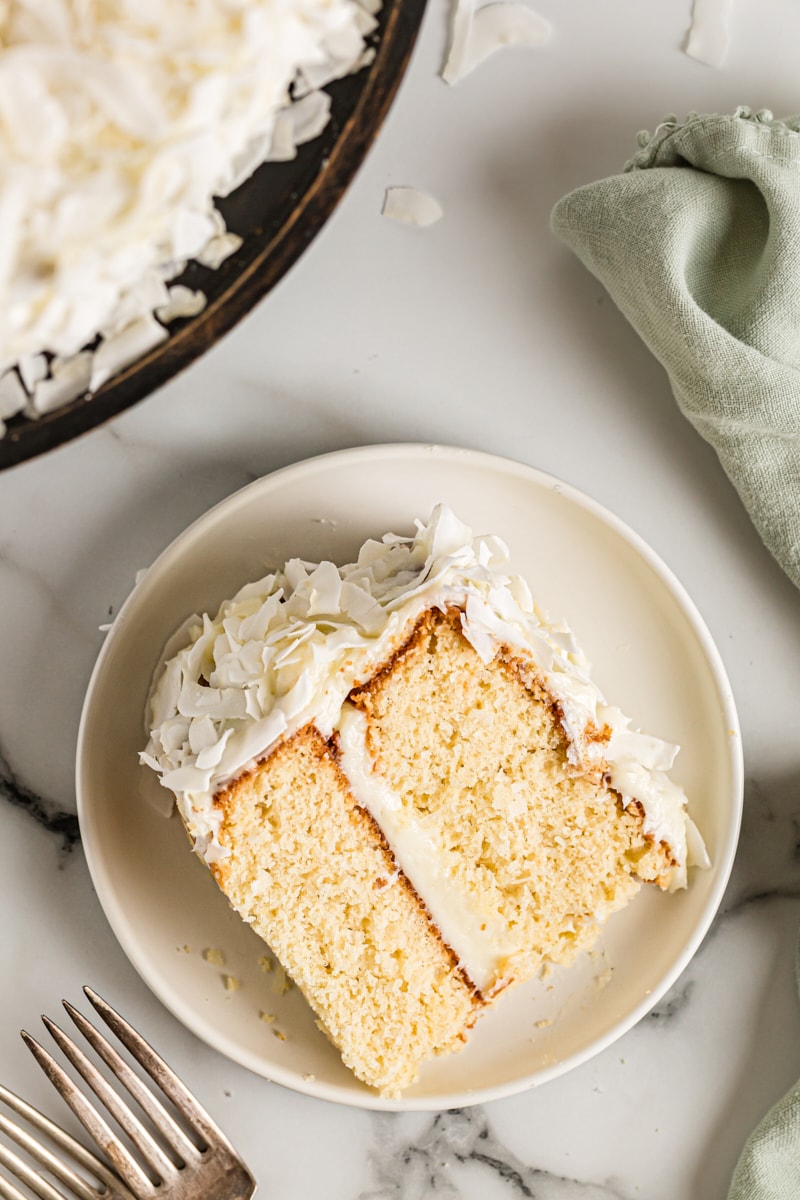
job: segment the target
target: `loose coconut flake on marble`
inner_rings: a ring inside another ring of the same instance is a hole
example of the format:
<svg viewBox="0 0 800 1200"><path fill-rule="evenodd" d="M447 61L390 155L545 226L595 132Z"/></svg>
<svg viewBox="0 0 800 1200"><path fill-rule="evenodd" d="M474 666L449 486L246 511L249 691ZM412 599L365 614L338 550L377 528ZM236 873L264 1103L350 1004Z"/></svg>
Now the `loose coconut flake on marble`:
<svg viewBox="0 0 800 1200"><path fill-rule="evenodd" d="M443 215L443 209L439 201L429 194L412 187L391 187L386 189L382 211L383 216L399 222L419 227L427 227L437 222Z"/></svg>
<svg viewBox="0 0 800 1200"><path fill-rule="evenodd" d="M551 24L532 9L513 0L502 0L476 7L475 0L455 0L451 28L450 48L441 78L453 86L498 50L510 46L538 47L547 42L551 33Z"/></svg>
<svg viewBox="0 0 800 1200"><path fill-rule="evenodd" d="M729 27L733 0L693 0L692 21L685 49L687 55L709 66L720 68L724 63L728 50L730 35Z"/></svg>

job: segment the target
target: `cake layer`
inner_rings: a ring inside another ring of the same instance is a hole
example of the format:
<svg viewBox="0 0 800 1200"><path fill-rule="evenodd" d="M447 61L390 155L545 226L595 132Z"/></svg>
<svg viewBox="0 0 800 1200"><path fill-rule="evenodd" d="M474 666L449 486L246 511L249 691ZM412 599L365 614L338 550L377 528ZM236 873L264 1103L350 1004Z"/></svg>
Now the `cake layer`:
<svg viewBox="0 0 800 1200"><path fill-rule="evenodd" d="M595 936L599 922L630 899L642 881L667 882L672 866L670 850L645 833L639 807L625 811L620 796L604 784L602 771L586 772L569 762L569 746L553 699L520 661L502 651L491 664L484 664L462 633L459 611L428 612L385 670L349 698L362 713L368 772L361 766L359 780L371 779L372 789L363 797L346 753L342 761L356 795L373 812L398 859L473 982L487 995L535 973L544 961L566 963ZM377 793L383 801L376 812L370 798Z"/></svg>
<svg viewBox="0 0 800 1200"><path fill-rule="evenodd" d="M270 946L311 1004L324 1031L338 1047L346 1064L365 1082L392 1096L415 1079L421 1063L435 1054L459 1048L482 1005L402 873L371 817L356 804L335 756L335 748L311 726L281 744L267 760L216 797L222 817L220 838L230 853L211 870L235 909Z"/></svg>

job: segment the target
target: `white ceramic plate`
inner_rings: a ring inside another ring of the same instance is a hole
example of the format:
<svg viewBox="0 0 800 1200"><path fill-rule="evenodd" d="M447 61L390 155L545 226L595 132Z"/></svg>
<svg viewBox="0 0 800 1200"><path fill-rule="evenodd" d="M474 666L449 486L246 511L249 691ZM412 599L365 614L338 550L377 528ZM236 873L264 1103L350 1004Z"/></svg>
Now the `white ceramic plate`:
<svg viewBox="0 0 800 1200"><path fill-rule="evenodd" d="M251 485L214 508L177 539L144 575L113 624L89 685L79 736L77 771L78 811L88 862L100 902L126 955L162 1002L200 1038L259 1075L311 1095L368 1108L441 1110L515 1093L565 1072L610 1044L651 1009L694 955L719 905L735 852L742 801L741 739L729 683L708 632L684 590L650 549L615 517L567 485L524 465L471 451L423 445L369 447L328 455L286 468ZM346 1071L296 989L283 991L280 971L263 972L264 945L231 910L202 863L193 855L178 819L163 816L165 792L136 758L145 741L143 711L152 671L169 636L191 612L213 611L242 585L293 556L349 562L366 537L405 532L444 500L478 533L498 533L509 544L515 569L527 578L542 608L568 620L593 663L595 678L611 702L621 705L639 727L682 745L673 775L685 787L714 864L709 871L693 871L689 890L670 896L648 888L606 926L600 946L572 967L513 990L479 1021L464 1052L435 1060L401 1100L383 1101ZM223 952L224 966L203 958L208 949ZM239 981L238 991L225 990L223 973ZM262 1011L275 1015L271 1025L259 1018Z"/></svg>

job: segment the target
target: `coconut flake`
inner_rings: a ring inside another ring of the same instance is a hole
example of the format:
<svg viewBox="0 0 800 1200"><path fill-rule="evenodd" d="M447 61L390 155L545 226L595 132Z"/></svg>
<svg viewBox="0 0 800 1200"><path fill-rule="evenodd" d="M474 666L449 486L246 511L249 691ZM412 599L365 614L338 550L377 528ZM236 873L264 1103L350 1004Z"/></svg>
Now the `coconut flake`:
<svg viewBox="0 0 800 1200"><path fill-rule="evenodd" d="M685 49L687 55L707 65L718 68L724 64L729 44L729 25L732 8L732 0L693 0L692 22Z"/></svg>
<svg viewBox="0 0 800 1200"><path fill-rule="evenodd" d="M279 113L276 118L265 160L272 162L290 161L296 157L296 146L293 123L289 109L285 108Z"/></svg>
<svg viewBox="0 0 800 1200"><path fill-rule="evenodd" d="M169 288L167 302L155 310L156 315L161 323L168 324L174 320L182 318L194 317L204 310L207 300L203 292L191 289L183 285L174 285Z"/></svg>
<svg viewBox="0 0 800 1200"><path fill-rule="evenodd" d="M167 338L167 330L151 314L142 317L115 335L102 341L93 356L90 384L91 391L95 391L113 375L155 347Z"/></svg>
<svg viewBox="0 0 800 1200"><path fill-rule="evenodd" d="M495 52L507 46L539 47L550 38L551 26L543 17L523 4L508 0L501 0L475 8L474 0L456 0L451 27L451 44L441 78L452 85L461 80Z"/></svg>
<svg viewBox="0 0 800 1200"><path fill-rule="evenodd" d="M16 415L23 410L28 401L28 395L16 371L11 369L0 377L0 420L8 419Z"/></svg>
<svg viewBox="0 0 800 1200"><path fill-rule="evenodd" d="M374 47L363 48L363 41L355 54L355 39L350 33L334 44L329 58L325 62L306 63L300 69L294 86L293 93L295 99L301 99L310 92L326 87L328 84L355 72L372 62L375 56Z"/></svg>
<svg viewBox="0 0 800 1200"><path fill-rule="evenodd" d="M443 217L443 209L440 203L431 195L412 187L391 187L386 189L382 211L382 215L394 220L420 227L428 227Z"/></svg>
<svg viewBox="0 0 800 1200"><path fill-rule="evenodd" d="M214 270L218 269L221 264L241 247L243 240L240 236L234 233L228 232L213 237L195 257L198 262L207 267Z"/></svg>
<svg viewBox="0 0 800 1200"><path fill-rule="evenodd" d="M33 392L35 385L48 376L48 361L44 353L22 357L17 365L18 372L24 387L29 394Z"/></svg>
<svg viewBox="0 0 800 1200"><path fill-rule="evenodd" d="M108 319L99 330L104 336L109 337L119 333L139 318L149 314L168 302L169 295L166 283L155 271L148 271L120 300Z"/></svg>
<svg viewBox="0 0 800 1200"><path fill-rule="evenodd" d="M377 28L378 22L374 12L379 11L379 5L377 10L371 11L365 7L359 7L355 14L355 25L361 35L365 38L374 32Z"/></svg>
<svg viewBox="0 0 800 1200"><path fill-rule="evenodd" d="M287 110L291 121L295 145L300 145L316 138L325 128L329 120L331 108L331 97L325 92L318 91L310 93L296 102Z"/></svg>
<svg viewBox="0 0 800 1200"><path fill-rule="evenodd" d="M177 214L172 226L170 255L172 260L183 261L199 257L204 248L217 236L217 228L210 213L184 211Z"/></svg>
<svg viewBox="0 0 800 1200"><path fill-rule="evenodd" d="M292 104L283 109L277 116L267 157L271 161L287 161L296 157L296 147L318 136L325 128L330 118L331 100L327 93L320 91L308 93Z"/></svg>
<svg viewBox="0 0 800 1200"><path fill-rule="evenodd" d="M271 130L254 137L248 144L244 151L237 156L232 167L230 179L218 189L217 196L226 197L248 179L261 164L271 160L270 150L274 137L274 126ZM221 222L220 233L225 231L224 222ZM275 117L275 126L279 122L280 113ZM218 214L218 210L214 209L214 213Z"/></svg>
<svg viewBox="0 0 800 1200"><path fill-rule="evenodd" d="M447 58L442 73L442 78L449 84L454 84L463 76L467 55L467 47L474 14L475 0L453 0L450 36L450 44Z"/></svg>
<svg viewBox="0 0 800 1200"><path fill-rule="evenodd" d="M41 415L55 410L73 401L88 389L92 371L92 353L82 352L69 358L54 359L51 364L51 376L35 385L33 391L31 405L28 410L29 415Z"/></svg>

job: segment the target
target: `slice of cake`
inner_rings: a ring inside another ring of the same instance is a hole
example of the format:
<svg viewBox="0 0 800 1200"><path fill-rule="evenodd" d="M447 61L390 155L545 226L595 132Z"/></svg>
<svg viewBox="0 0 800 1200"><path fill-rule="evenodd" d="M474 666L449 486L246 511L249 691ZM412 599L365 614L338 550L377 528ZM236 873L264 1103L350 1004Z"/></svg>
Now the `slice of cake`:
<svg viewBox="0 0 800 1200"><path fill-rule="evenodd" d="M506 548L496 537L475 537L448 509L440 506L411 539L392 535L364 544L355 563L343 567L292 560L276 573L244 588L216 614L190 621L185 648L166 662L151 692L148 747L141 757L174 793L186 828L234 908L272 948L356 1076L387 1095L398 1095L431 1056L460 1048L478 1015L509 985L533 976L546 963L568 963L595 938L600 922L629 901L644 880L670 890L686 886L688 864L706 861L702 842L687 814L685 795L667 775L677 748L633 730L619 710L606 705L568 628L547 623L522 580L508 573Z"/></svg>

